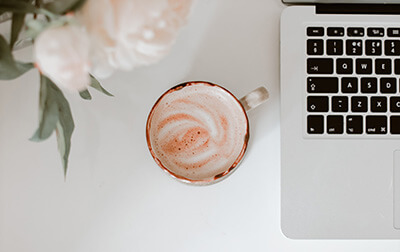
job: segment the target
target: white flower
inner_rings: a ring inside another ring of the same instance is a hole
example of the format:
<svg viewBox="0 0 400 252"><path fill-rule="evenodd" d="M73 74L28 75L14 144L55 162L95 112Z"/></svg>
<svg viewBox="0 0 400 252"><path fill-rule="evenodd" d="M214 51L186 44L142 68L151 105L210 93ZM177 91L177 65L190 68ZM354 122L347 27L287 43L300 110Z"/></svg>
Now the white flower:
<svg viewBox="0 0 400 252"><path fill-rule="evenodd" d="M42 32L37 38L34 44L34 52L35 62L40 71L54 82L58 86L66 89L79 91L83 90L89 86L90 82L89 69L90 71L89 50L90 43L86 32L80 27L73 25L63 25L65 26L53 27Z"/></svg>
<svg viewBox="0 0 400 252"><path fill-rule="evenodd" d="M88 0L77 15L81 22L86 28L92 40L91 53L93 72L97 77L105 77L109 75L116 69L129 70L137 66L146 65L157 62L169 52L170 48L174 42L180 27L185 23L191 6L192 0Z"/></svg>

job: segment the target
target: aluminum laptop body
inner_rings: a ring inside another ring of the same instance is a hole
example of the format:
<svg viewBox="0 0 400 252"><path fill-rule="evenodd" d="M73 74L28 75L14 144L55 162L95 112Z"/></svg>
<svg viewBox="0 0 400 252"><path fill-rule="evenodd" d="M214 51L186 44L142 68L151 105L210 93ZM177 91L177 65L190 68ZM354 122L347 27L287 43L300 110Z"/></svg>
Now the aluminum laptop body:
<svg viewBox="0 0 400 252"><path fill-rule="evenodd" d="M289 6L283 11L281 19L281 230L287 237L297 239L400 239L400 61L400 5L400 1L351 1L319 1L321 2L302 0L301 4L294 1L285 1Z"/></svg>

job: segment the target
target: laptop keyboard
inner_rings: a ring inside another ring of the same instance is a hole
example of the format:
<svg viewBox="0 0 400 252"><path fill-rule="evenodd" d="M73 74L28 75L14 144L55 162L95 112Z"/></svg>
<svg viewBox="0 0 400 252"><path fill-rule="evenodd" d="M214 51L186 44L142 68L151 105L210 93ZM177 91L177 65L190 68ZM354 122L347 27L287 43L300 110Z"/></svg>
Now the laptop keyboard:
<svg viewBox="0 0 400 252"><path fill-rule="evenodd" d="M307 39L306 44L306 60L307 70L306 91L307 95L306 100L306 132L310 135L400 135L400 27L368 27L362 26L336 27L308 26L306 30Z"/></svg>

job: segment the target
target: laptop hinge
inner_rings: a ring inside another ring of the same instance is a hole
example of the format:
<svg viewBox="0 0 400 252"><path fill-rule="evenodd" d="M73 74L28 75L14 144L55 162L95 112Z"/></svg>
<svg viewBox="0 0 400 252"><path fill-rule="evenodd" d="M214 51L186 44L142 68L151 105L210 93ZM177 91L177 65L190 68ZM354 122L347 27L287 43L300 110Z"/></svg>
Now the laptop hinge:
<svg viewBox="0 0 400 252"><path fill-rule="evenodd" d="M400 4L316 4L316 13L319 14L370 14L391 15L400 14Z"/></svg>

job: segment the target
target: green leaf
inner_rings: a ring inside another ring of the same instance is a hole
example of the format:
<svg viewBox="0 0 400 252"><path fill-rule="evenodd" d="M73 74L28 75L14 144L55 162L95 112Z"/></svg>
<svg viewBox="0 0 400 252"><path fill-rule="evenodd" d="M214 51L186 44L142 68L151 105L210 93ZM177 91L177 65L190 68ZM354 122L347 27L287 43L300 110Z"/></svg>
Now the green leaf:
<svg viewBox="0 0 400 252"><path fill-rule="evenodd" d="M79 93L82 98L86 100L91 100L92 98L92 97L88 90L87 89L80 92Z"/></svg>
<svg viewBox="0 0 400 252"><path fill-rule="evenodd" d="M71 137L75 127L72 116L69 104L62 92L50 79L43 75L41 75L40 102L40 119L39 128L31 139L34 141L40 141L49 137L55 129L59 152L61 156L65 177L66 175L71 144Z"/></svg>
<svg viewBox="0 0 400 252"><path fill-rule="evenodd" d="M59 101L59 120L57 124L56 131L57 140L59 152L61 156L64 170L64 176L66 177L68 165L68 159L70 151L71 145L71 139L74 128L75 127L71 112L70 107L67 101L60 90L59 93L60 94Z"/></svg>
<svg viewBox="0 0 400 252"><path fill-rule="evenodd" d="M2 0L1 2L0 0L0 12L4 12L21 13L37 13L40 11L34 5L28 2L22 1L16 1L18 0L10 1L6 1Z"/></svg>
<svg viewBox="0 0 400 252"><path fill-rule="evenodd" d="M91 83L90 86L95 89L109 96L113 96L113 95L103 88L100 83L94 76L90 75L91 79Z"/></svg>
<svg viewBox="0 0 400 252"><path fill-rule="evenodd" d="M29 20L29 18L26 22L26 36L31 38L34 39L49 25L48 23L42 20L34 19Z"/></svg>
<svg viewBox="0 0 400 252"><path fill-rule="evenodd" d="M20 32L24 24L25 17L25 13L13 13L12 20L11 36L10 41L10 49L12 50L13 47L18 38Z"/></svg>
<svg viewBox="0 0 400 252"><path fill-rule="evenodd" d="M53 1L48 3L44 5L44 8L54 13L60 14L64 14L68 12L73 11L82 7L86 0L55 0Z"/></svg>
<svg viewBox="0 0 400 252"><path fill-rule="evenodd" d="M13 57L9 46L6 41L2 35L0 35L0 80L9 80L14 79L25 73L27 71L34 67L35 66L31 63L23 63L15 61Z"/></svg>
<svg viewBox="0 0 400 252"><path fill-rule="evenodd" d="M56 127L56 125L59 120L59 111L55 93L53 88L48 84L48 78L42 75L41 74L40 82L40 86L39 109L39 117L40 119L39 126L35 133L30 140L38 142L38 141L42 141L48 138L52 133Z"/></svg>

